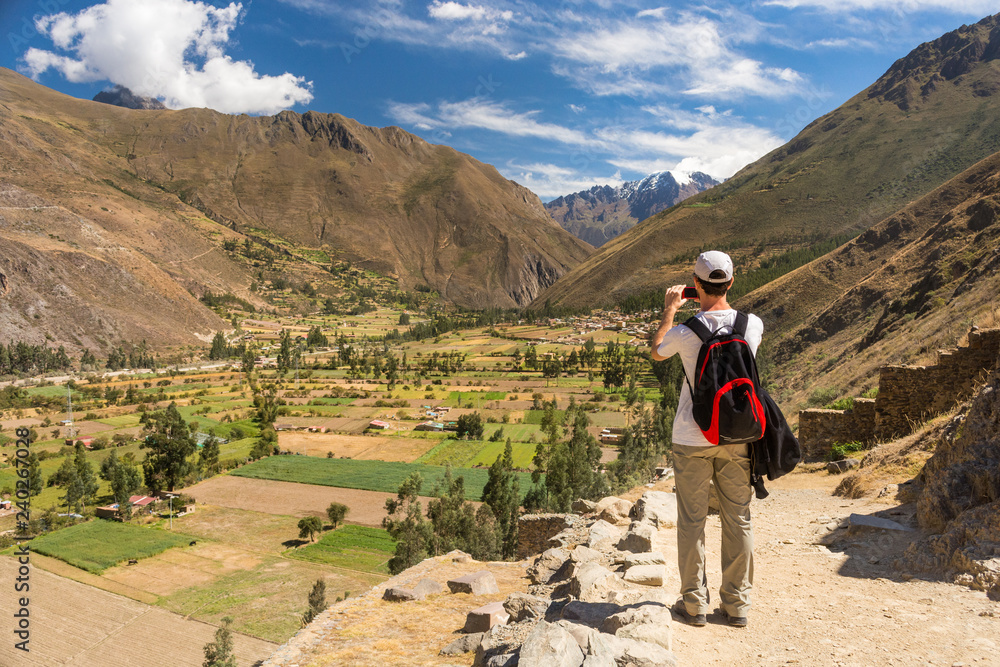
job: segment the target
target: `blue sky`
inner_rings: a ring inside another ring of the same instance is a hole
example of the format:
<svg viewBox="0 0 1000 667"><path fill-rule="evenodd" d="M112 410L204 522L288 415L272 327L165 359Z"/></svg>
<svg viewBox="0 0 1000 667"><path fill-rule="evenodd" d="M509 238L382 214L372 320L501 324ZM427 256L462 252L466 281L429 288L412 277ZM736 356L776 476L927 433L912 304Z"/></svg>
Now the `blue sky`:
<svg viewBox="0 0 1000 667"><path fill-rule="evenodd" d="M282 109L336 112L373 126L398 125L434 143L445 143L490 164L546 199L600 184L615 184L661 170L704 171L720 180L794 136L804 125L858 93L916 45L997 11L996 0L706 0L700 3L581 0L534 2L523 0L353 0L246 0L242 2L175 0L0 0L0 23L4 36L0 62L66 94L87 98L116 83L164 100L169 107L207 106L227 113L274 113Z"/></svg>

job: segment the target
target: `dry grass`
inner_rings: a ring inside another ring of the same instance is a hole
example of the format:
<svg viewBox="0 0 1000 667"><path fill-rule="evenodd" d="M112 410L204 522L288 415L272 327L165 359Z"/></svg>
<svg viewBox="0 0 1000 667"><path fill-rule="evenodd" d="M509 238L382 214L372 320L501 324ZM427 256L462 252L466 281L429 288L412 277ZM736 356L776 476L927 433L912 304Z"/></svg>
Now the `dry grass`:
<svg viewBox="0 0 1000 667"><path fill-rule="evenodd" d="M889 484L898 484L911 480L920 473L925 463L933 453L940 436L941 430L954 415L953 411L934 418L916 429L913 433L893 441L878 444L865 455L860 466L842 478L834 491L835 495L852 498L875 497ZM886 501L891 503L901 499L887 496Z"/></svg>

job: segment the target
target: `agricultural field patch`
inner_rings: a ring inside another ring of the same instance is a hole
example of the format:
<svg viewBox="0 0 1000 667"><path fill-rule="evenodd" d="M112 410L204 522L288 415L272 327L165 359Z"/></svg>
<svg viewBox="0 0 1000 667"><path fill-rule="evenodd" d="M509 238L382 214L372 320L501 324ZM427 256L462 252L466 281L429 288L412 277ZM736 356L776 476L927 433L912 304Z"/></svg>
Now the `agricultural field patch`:
<svg viewBox="0 0 1000 667"><path fill-rule="evenodd" d="M512 442L512 448L513 466L518 469L527 470L531 468L536 449L536 444L520 442ZM470 465L485 466L490 466L496 461L497 457L503 454L506 444L505 442L487 442L484 446L470 462Z"/></svg>
<svg viewBox="0 0 1000 667"><path fill-rule="evenodd" d="M385 500L396 496L395 492L388 493L259 479L222 475L204 481L182 490L197 499L200 508L202 503L266 514L290 516L297 518L308 516L325 517L327 508L331 502L340 502L351 508L346 521L371 526L380 526L385 514ZM298 533L297 527L285 539L296 538Z"/></svg>
<svg viewBox="0 0 1000 667"><path fill-rule="evenodd" d="M31 550L59 559L85 570L98 573L123 561L149 557L174 547L189 544L190 536L110 521L96 519L45 534L31 541Z"/></svg>
<svg viewBox="0 0 1000 667"><path fill-rule="evenodd" d="M279 433L279 445L281 449L312 456L326 456L329 451L337 458L406 462L414 462L436 444L434 439L382 436L348 435L332 433L327 434L292 431Z"/></svg>
<svg viewBox="0 0 1000 667"><path fill-rule="evenodd" d="M61 665L70 663L80 667L106 667L110 665L141 665L145 667L176 667L180 665L200 665L204 659L202 647L214 638L215 626L184 618L179 615L40 570L32 571L31 617L45 620L31 625L31 663L24 662L24 655L14 649L13 642L0 643L0 665ZM234 632L234 652L240 665L252 665L268 657L277 647L276 643ZM0 575L11 582L16 576L17 562L11 558L0 558ZM15 608L15 592L12 586L5 586L0 594L0 604L6 610Z"/></svg>
<svg viewBox="0 0 1000 667"><path fill-rule="evenodd" d="M207 586L217 579L232 573L253 569L262 561L260 556L230 545L212 541L197 541L196 545L182 550L172 549L139 561L136 565L121 564L104 570L102 577L136 589L143 590L159 596L168 596L193 586Z"/></svg>
<svg viewBox="0 0 1000 667"><path fill-rule="evenodd" d="M290 549L284 553L290 558L388 575L387 562L395 553L396 543L384 529L348 524L324 533L318 541L298 548Z"/></svg>
<svg viewBox="0 0 1000 667"><path fill-rule="evenodd" d="M393 493L412 472L419 472L424 478L423 492L430 492L435 485L443 481L446 469L442 467L411 463L371 461L358 461L346 459L328 459L299 456L271 456L242 467L230 474L236 476L377 491ZM481 469L457 468L451 471L454 477L463 476L465 481L466 497L471 500L479 500L487 480L488 472ZM526 478L521 480L522 493L526 493L530 485L530 476L525 473L518 473Z"/></svg>

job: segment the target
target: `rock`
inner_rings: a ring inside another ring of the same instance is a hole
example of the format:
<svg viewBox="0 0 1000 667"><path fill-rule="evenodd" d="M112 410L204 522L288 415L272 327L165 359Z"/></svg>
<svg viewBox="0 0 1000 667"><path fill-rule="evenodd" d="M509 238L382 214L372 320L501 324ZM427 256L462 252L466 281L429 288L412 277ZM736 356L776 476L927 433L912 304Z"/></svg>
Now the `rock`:
<svg viewBox="0 0 1000 667"><path fill-rule="evenodd" d="M672 619L669 607L659 604L643 604L624 609L608 615L600 626L599 631L610 634L614 634L621 628L629 625L640 624L669 625Z"/></svg>
<svg viewBox="0 0 1000 667"><path fill-rule="evenodd" d="M547 550L537 557L532 565L527 570L527 574L534 584L548 584L565 578L568 574L566 564L569 560L570 554L565 548L553 548Z"/></svg>
<svg viewBox="0 0 1000 667"><path fill-rule="evenodd" d="M666 564L666 560L664 556L661 552L646 552L644 553L634 553L626 554L622 561L627 569L639 565L662 565Z"/></svg>
<svg viewBox="0 0 1000 667"><path fill-rule="evenodd" d="M895 498L898 493L900 488L898 484L889 484L882 488L877 495L878 498L882 498L886 497Z"/></svg>
<svg viewBox="0 0 1000 667"><path fill-rule="evenodd" d="M417 585L413 588L413 592L417 595L419 599L423 599L427 596L446 592L446 588L438 582L430 579L420 579Z"/></svg>
<svg viewBox="0 0 1000 667"><path fill-rule="evenodd" d="M530 595L525 593L515 592L508 596L503 603L503 607L510 617L510 622L516 623L529 619L543 619L549 606L551 601L548 599Z"/></svg>
<svg viewBox="0 0 1000 667"><path fill-rule="evenodd" d="M575 564L582 564L586 562L597 561L602 559L604 555L600 552L583 545L579 545L572 550L569 555L571 561Z"/></svg>
<svg viewBox="0 0 1000 667"><path fill-rule="evenodd" d="M469 593L473 595L483 595L499 593L499 589L494 576L489 570L482 570L462 576L447 582L448 587L452 593Z"/></svg>
<svg viewBox="0 0 1000 667"><path fill-rule="evenodd" d="M866 529L875 529L905 531L912 531L912 529L897 522L891 520L873 516L852 513L848 518L849 532L854 533Z"/></svg>
<svg viewBox="0 0 1000 667"><path fill-rule="evenodd" d="M486 657L482 663L482 667L515 667L519 664L518 655L517 653L502 653L500 654L494 654Z"/></svg>
<svg viewBox="0 0 1000 667"><path fill-rule="evenodd" d="M587 500L582 498L573 502L571 506L572 511L579 514L593 512L596 505L594 501Z"/></svg>
<svg viewBox="0 0 1000 667"><path fill-rule="evenodd" d="M572 600L564 606L561 615L562 619L595 628L600 628L607 617L619 611L623 608L616 604L599 602L595 603L582 602L578 600Z"/></svg>
<svg viewBox="0 0 1000 667"><path fill-rule="evenodd" d="M564 548L579 544L580 538L577 530L571 527L563 530L549 538L547 545L551 548Z"/></svg>
<svg viewBox="0 0 1000 667"><path fill-rule="evenodd" d="M643 522L633 521L624 537L617 544L617 548L622 551L639 552L648 552L652 551L652 543L654 534L654 530L651 524Z"/></svg>
<svg viewBox="0 0 1000 667"><path fill-rule="evenodd" d="M625 571L624 580L630 583L638 584L646 586L662 586L665 578L665 565L636 565Z"/></svg>
<svg viewBox="0 0 1000 667"><path fill-rule="evenodd" d="M609 653L613 655L618 665L632 665L636 667L676 667L677 663L676 656L661 645L603 633L591 637L591 647L590 652L596 654Z"/></svg>
<svg viewBox="0 0 1000 667"><path fill-rule="evenodd" d="M648 604L630 608L609 616L601 626L601 631L621 637L635 640L656 643L669 651L672 647L671 614L669 609L666 605L654 604Z"/></svg>
<svg viewBox="0 0 1000 667"><path fill-rule="evenodd" d="M591 633L596 632L593 628L583 624L570 621L564 619L560 619L554 623L564 629L575 639L583 652L586 653L589 646L589 638Z"/></svg>
<svg viewBox="0 0 1000 667"><path fill-rule="evenodd" d="M608 593L613 590L618 582L618 578L616 574L596 562L589 562L579 566L570 581L570 594L583 602L601 602L605 601Z"/></svg>
<svg viewBox="0 0 1000 667"><path fill-rule="evenodd" d="M463 552L459 550L454 550L445 555L445 557L451 558L452 561L458 563L463 563L472 562L473 559L470 554Z"/></svg>
<svg viewBox="0 0 1000 667"><path fill-rule="evenodd" d="M403 602L419 600L424 598L419 596L412 590L395 587L385 589L382 600L393 602Z"/></svg>
<svg viewBox="0 0 1000 667"><path fill-rule="evenodd" d="M612 524L624 523L629 521L629 515L634 504L626 500L618 498L605 498L595 506L594 511L599 513L599 518ZM612 502L604 504L606 500L611 500Z"/></svg>
<svg viewBox="0 0 1000 667"><path fill-rule="evenodd" d="M860 465L860 460L852 458L846 458L841 460L829 462L826 467L828 472L834 474L840 474Z"/></svg>
<svg viewBox="0 0 1000 667"><path fill-rule="evenodd" d="M485 634L483 631L464 635L453 641L440 650L440 655L459 655L471 652L476 650L482 641Z"/></svg>
<svg viewBox="0 0 1000 667"><path fill-rule="evenodd" d="M497 625L503 625L507 623L510 618L510 614L506 611L503 603L498 601L483 606L469 612L462 632L473 633L482 633L487 631Z"/></svg>
<svg viewBox="0 0 1000 667"><path fill-rule="evenodd" d="M659 529L676 527L677 519L676 494L659 491L648 491L636 502L635 509L636 520L649 523Z"/></svg>
<svg viewBox="0 0 1000 667"><path fill-rule="evenodd" d="M622 606L628 606L649 603L653 603L660 604L664 606L670 606L673 602L676 596L666 591L663 587L632 586L622 591L614 591L608 594L607 602Z"/></svg>
<svg viewBox="0 0 1000 667"><path fill-rule="evenodd" d="M614 547L614 546L622 536L622 532L613 525L603 520L597 520L590 528L589 537L586 543L590 548L600 551L607 551Z"/></svg>
<svg viewBox="0 0 1000 667"><path fill-rule="evenodd" d="M521 646L518 665L526 667L579 667L584 659L584 654L576 640L568 631L558 625L540 621L529 634Z"/></svg>

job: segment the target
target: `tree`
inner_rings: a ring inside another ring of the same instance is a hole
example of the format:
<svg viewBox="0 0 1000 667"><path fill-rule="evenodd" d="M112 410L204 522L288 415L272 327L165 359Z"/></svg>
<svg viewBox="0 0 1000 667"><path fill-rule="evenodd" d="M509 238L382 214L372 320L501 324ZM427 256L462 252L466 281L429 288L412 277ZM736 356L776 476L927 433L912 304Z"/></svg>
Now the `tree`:
<svg viewBox="0 0 1000 667"><path fill-rule="evenodd" d="M410 316L408 313L404 312L399 315L398 324L402 326L406 326L410 324Z"/></svg>
<svg viewBox="0 0 1000 667"><path fill-rule="evenodd" d="M308 537L310 541L313 541L315 534L322 531L322 522L320 518L315 516L310 516L302 519L298 522L299 538L302 539Z"/></svg>
<svg viewBox="0 0 1000 667"><path fill-rule="evenodd" d="M143 471L146 485L154 496L163 490L172 491L191 470L191 464L188 459L197 449L188 427L178 410L176 404L172 402L165 411L145 412L140 421L144 425L145 439L139 448L149 450L143 463Z"/></svg>
<svg viewBox="0 0 1000 667"><path fill-rule="evenodd" d="M308 596L308 601L309 607L302 617L302 627L306 626L320 613L326 609L327 605L325 594L326 590L325 580L321 578L316 580Z"/></svg>
<svg viewBox="0 0 1000 667"><path fill-rule="evenodd" d="M306 341L306 345L310 347L328 347L328 338L323 334L319 325L318 325L309 329Z"/></svg>
<svg viewBox="0 0 1000 667"><path fill-rule="evenodd" d="M608 341L602 360L603 366L603 384L605 388L621 387L625 382L627 372L625 354L622 346L617 344L613 341Z"/></svg>
<svg viewBox="0 0 1000 667"><path fill-rule="evenodd" d="M28 479L29 495L32 496L38 495L44 489L44 482L41 470L40 460L36 452L31 451L28 457Z"/></svg>
<svg viewBox="0 0 1000 667"><path fill-rule="evenodd" d="M214 641L206 644L203 649L205 657L202 667L237 667L236 658L233 654L234 644L230 628L233 619L225 616L222 620L222 626L216 630Z"/></svg>
<svg viewBox="0 0 1000 667"><path fill-rule="evenodd" d="M344 520L349 511L349 507L344 504L336 502L332 502L327 509L327 515L334 529L338 528L338 524Z"/></svg>
<svg viewBox="0 0 1000 667"><path fill-rule="evenodd" d="M532 370L536 369L537 365L537 351L534 345L529 345L525 354L524 361L524 365Z"/></svg>
<svg viewBox="0 0 1000 667"><path fill-rule="evenodd" d="M277 365L279 374L285 373L292 366L292 345L290 332L286 329L282 329L280 337L280 342L279 351L277 357Z"/></svg>
<svg viewBox="0 0 1000 667"><path fill-rule="evenodd" d="M127 461L120 460L113 449L108 457L102 462L99 475L103 479L110 482L114 502L119 505L119 510L125 514L129 511L125 506L129 504L129 498L140 490L142 483L142 476L138 468Z"/></svg>
<svg viewBox="0 0 1000 667"><path fill-rule="evenodd" d="M492 511L497 523L497 535L502 559L512 560L516 555L518 536L519 498L520 492L519 479L513 468L512 443L508 438L503 454L499 456L489 470L488 480L484 488L481 500Z"/></svg>
<svg viewBox="0 0 1000 667"><path fill-rule="evenodd" d="M202 469L209 473L213 473L217 471L219 463L220 451L220 447L218 439L211 435L203 445L200 454L200 462Z"/></svg>
<svg viewBox="0 0 1000 667"><path fill-rule="evenodd" d="M242 370L245 377L244 379L249 383L254 369L256 358L256 351L254 347L248 343L243 346L241 362L242 362Z"/></svg>
<svg viewBox="0 0 1000 667"><path fill-rule="evenodd" d="M481 415L477 412L461 415L457 421L457 437L461 438L467 436L472 439L482 439L484 431L484 427Z"/></svg>
<svg viewBox="0 0 1000 667"><path fill-rule="evenodd" d="M229 354L229 347L224 335L220 332L217 332L214 337L209 354L209 360L216 360L228 358Z"/></svg>
<svg viewBox="0 0 1000 667"><path fill-rule="evenodd" d="M452 478L450 467L446 468L443 484L434 490L435 498L428 503L427 515L431 522L433 535L431 543L431 552L435 555L456 549L470 553L477 561L495 560L498 553L497 542L496 519L491 509L484 505L477 511L473 504L465 499L464 477Z"/></svg>
<svg viewBox="0 0 1000 667"><path fill-rule="evenodd" d="M552 448L547 467L545 482L548 491L549 507L556 511L568 513L572 501L577 498L586 498L591 499L603 496L607 490L607 483L597 469L600 463L601 453L600 446L592 434L588 433L589 418L585 412L577 410L572 435L569 441L556 443Z"/></svg>
<svg viewBox="0 0 1000 667"><path fill-rule="evenodd" d="M386 499L385 505L387 516L383 519L382 524L396 542L396 549L394 555L388 562L389 573L394 575L418 563L427 557L433 534L431 523L424 519L418 495L422 486L422 476L417 471L401 483L395 499L391 498Z"/></svg>
<svg viewBox="0 0 1000 667"><path fill-rule="evenodd" d="M67 456L59 468L50 478L50 483L64 490L65 494L62 500L66 505L68 511L79 510L82 496L82 489L75 464L74 465L73 459Z"/></svg>

